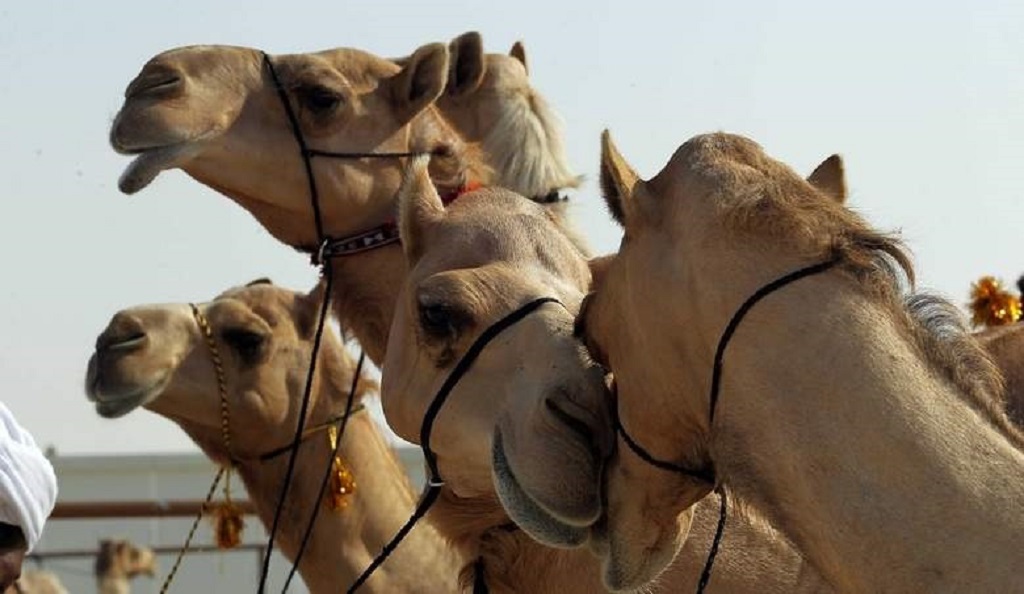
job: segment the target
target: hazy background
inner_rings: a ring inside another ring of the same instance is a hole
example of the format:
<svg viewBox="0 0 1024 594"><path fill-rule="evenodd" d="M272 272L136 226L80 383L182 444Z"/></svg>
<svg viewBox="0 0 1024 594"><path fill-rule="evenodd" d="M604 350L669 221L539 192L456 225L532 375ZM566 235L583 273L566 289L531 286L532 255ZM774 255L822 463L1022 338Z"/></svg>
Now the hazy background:
<svg viewBox="0 0 1024 594"><path fill-rule="evenodd" d="M599 132L609 126L625 154L645 177L656 173L679 144L696 133L721 129L753 136L773 155L808 173L827 154L841 152L847 164L852 205L880 227L901 229L916 255L920 282L964 304L970 283L982 274L997 274L1011 283L1024 269L1020 238L1024 215L1018 201L1024 191L1024 3L1005 1L859 2L830 6L820 2L560 2L532 0L495 4L466 0L443 2L275 2L215 3L208 0L77 2L36 1L0 4L0 264L0 396L43 445L54 444L60 453L191 451L191 443L172 423L145 412L113 422L97 418L82 392L84 368L95 337L118 308L142 302L206 300L227 287L263 275L290 287L308 289L316 278L304 257L275 242L244 211L177 172L164 173L150 188L131 198L119 194L115 181L128 160L110 150L106 135L127 83L153 54L182 44L215 43L255 46L272 53L304 52L349 45L393 57L473 29L481 31L488 51L506 51L517 38L525 41L533 80L565 119L570 161L589 181L575 196L578 221L599 253L616 249L619 233L606 216L595 188Z"/></svg>

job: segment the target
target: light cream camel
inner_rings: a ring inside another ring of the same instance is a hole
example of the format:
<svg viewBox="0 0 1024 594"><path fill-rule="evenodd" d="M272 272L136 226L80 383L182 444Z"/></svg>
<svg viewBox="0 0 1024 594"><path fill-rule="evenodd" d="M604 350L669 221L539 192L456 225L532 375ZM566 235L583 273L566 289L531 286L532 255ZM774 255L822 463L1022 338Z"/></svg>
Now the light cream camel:
<svg viewBox="0 0 1024 594"><path fill-rule="evenodd" d="M304 389L321 292L302 295L262 282L228 291L199 308L211 326L224 365L232 453L239 462L237 468L265 526L271 522L288 460L285 454L261 462L258 455L291 442ZM220 396L211 353L187 304L133 307L117 313L97 341L97 350L90 360L86 389L100 416L119 417L141 406L177 422L216 464L229 464L229 456L221 432ZM359 414L349 418L340 453L354 476L357 490L341 513L322 508L299 571L312 593L336 592L353 581L410 514L416 501L404 472L369 415ZM433 529L426 525L416 528L365 587L367 592L453 592L459 562ZM309 435L303 442L277 539L285 556L293 560L318 493L330 450L326 431ZM325 331L306 426L313 427L344 412L355 366L333 331ZM360 378L360 400L373 388L372 379Z"/></svg>
<svg viewBox="0 0 1024 594"><path fill-rule="evenodd" d="M139 547L129 541L121 539L99 541L100 547L94 565L94 572L97 584L97 593L102 594L127 594L131 591L130 584L131 580L141 575L152 577L156 574L156 559L153 550L147 547Z"/></svg>
<svg viewBox="0 0 1024 594"><path fill-rule="evenodd" d="M437 100L437 107L465 141L478 144L483 151L483 159L493 171L492 183L543 203L560 202L560 190L578 187L582 178L573 173L565 153L561 121L543 96L531 85L528 73L525 46L517 41L508 54L484 54L482 40L477 32L469 32L458 37L449 44L451 63L446 90Z"/></svg>
<svg viewBox="0 0 1024 594"><path fill-rule="evenodd" d="M763 516L784 531L835 586L844 591L930 592L1013 591L1020 583L1024 456L1020 438L998 405L999 375L950 305L934 298L903 299L897 270L912 271L901 247L742 137L714 133L685 142L658 176L643 182L605 137L601 174L609 207L626 229L620 252L603 266L579 321L593 353L614 370L622 426L656 457L693 469L708 468L742 506ZM673 555L687 521L679 513L708 492L710 485L650 466L621 443L605 477L606 520L597 550L605 557L605 579L618 588L640 585ZM758 303L738 328L725 352L722 382L713 424L708 410L712 358L723 328L742 302L767 282L835 254L842 258L836 268L786 286ZM567 483L582 489L594 489L587 474L562 467ZM609 439L615 429L605 425L594 439Z"/></svg>
<svg viewBox="0 0 1024 594"><path fill-rule="evenodd" d="M547 212L520 196L498 189L474 191L445 209L427 176L425 163L412 170L400 196L400 219L403 244L413 269L399 299L384 367L382 398L389 423L402 437L418 443L424 413L438 389L477 336L520 305L538 297L556 297L562 304L548 303L499 335L484 351L445 402L430 440L447 487L431 518L444 534L461 547L469 564L463 576L466 583L481 565L491 592L603 592L598 560L585 550L547 549L519 530L512 530L494 489L490 455L493 427L498 416L529 419L533 428L562 441L559 448L529 450L545 468L579 467L599 478L600 464L590 460L590 446L612 447L609 439L593 445L586 426L606 421L605 371L591 362L572 334L573 315L590 280L586 259ZM821 591L825 588L812 570L801 575L801 559L781 538L772 540L771 531L740 521L733 525L731 546L722 554L717 592L776 592ZM698 510L693 536L655 591L676 592L694 588L715 526L717 503L712 502ZM566 546L581 543L588 532L562 523L546 535ZM579 520L589 521L600 504L584 497L574 503ZM530 447L534 436L514 433L496 437ZM556 490L562 479L553 474L537 478ZM523 396L538 393L552 394L540 403Z"/></svg>

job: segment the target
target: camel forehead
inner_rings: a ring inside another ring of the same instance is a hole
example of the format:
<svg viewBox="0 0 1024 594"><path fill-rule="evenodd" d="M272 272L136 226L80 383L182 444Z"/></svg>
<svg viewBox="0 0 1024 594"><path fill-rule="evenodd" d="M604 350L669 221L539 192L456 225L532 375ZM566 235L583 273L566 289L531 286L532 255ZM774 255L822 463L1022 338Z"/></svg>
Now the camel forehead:
<svg viewBox="0 0 1024 594"><path fill-rule="evenodd" d="M262 55L261 50L239 46L215 45L194 45L175 48L159 53L149 61L149 65L164 63L171 64L193 71L197 72L215 68L221 68L251 64L260 59Z"/></svg>
<svg viewBox="0 0 1024 594"><path fill-rule="evenodd" d="M268 284L259 284L231 288L217 296L214 300L216 302L229 300L239 302L269 321L279 319L281 311L285 313L284 318L289 318L288 312L290 312L299 294L284 288Z"/></svg>
<svg viewBox="0 0 1024 594"><path fill-rule="evenodd" d="M769 157L757 143L743 136L726 133L712 133L693 137L677 149L665 167L650 183L655 192L669 190L681 185L691 193L719 195L745 191L769 178L779 180L802 179L785 165Z"/></svg>
<svg viewBox="0 0 1024 594"><path fill-rule="evenodd" d="M273 56L274 63L286 78L298 78L302 79L326 77L332 75L341 75L352 85L357 87L368 86L375 86L381 79L388 78L399 72L400 68L392 62L364 51L352 48L336 48L319 52Z"/></svg>
<svg viewBox="0 0 1024 594"><path fill-rule="evenodd" d="M501 189L485 189L463 197L450 206L436 233L431 234L429 244L418 268L422 277L447 270L499 265L511 281L525 270L530 270L532 274L542 270L569 281L587 282L589 271L585 259L542 206L511 192Z"/></svg>
<svg viewBox="0 0 1024 594"><path fill-rule="evenodd" d="M541 206L511 192L497 188L478 191L463 197L447 208L447 214L441 225L443 231L432 235L428 251L446 254L454 259L463 261L468 256L472 261L484 263L496 260L515 260L535 254L538 248L555 251L568 244L550 217Z"/></svg>
<svg viewBox="0 0 1024 594"><path fill-rule="evenodd" d="M286 80L299 78L306 79L324 77L341 74L354 85L358 86L392 76L399 71L399 67L389 61L364 51L353 48L335 48L316 52L274 55L270 57L279 73ZM150 63L168 63L196 72L229 69L262 63L264 52L255 48L221 45L194 45L176 48L160 53L152 59Z"/></svg>

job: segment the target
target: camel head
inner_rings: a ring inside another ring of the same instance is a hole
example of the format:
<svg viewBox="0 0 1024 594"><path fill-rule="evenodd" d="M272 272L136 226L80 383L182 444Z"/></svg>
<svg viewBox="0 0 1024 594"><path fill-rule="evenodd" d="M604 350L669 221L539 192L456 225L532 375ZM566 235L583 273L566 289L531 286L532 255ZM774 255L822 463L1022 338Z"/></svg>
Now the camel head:
<svg viewBox="0 0 1024 594"><path fill-rule="evenodd" d="M295 293L261 279L243 287L233 288L197 308L208 322L223 369L232 455L241 460L249 459L292 440L304 391L322 293L322 285L308 294ZM222 406L217 374L208 341L188 303L136 306L118 312L97 339L95 351L89 361L85 389L98 414L111 419L143 407L177 422L215 462L226 463L230 460L221 432ZM355 363L330 328L324 332L309 409L309 418L324 419L343 411ZM330 402L320 396L331 386L337 402ZM361 393L374 386L372 380L360 378Z"/></svg>
<svg viewBox="0 0 1024 594"><path fill-rule="evenodd" d="M221 46L192 46L170 50L152 58L126 89L124 103L113 123L109 139L116 152L134 157L119 181L121 191L131 194L144 188L163 170L177 168L242 205L278 240L296 247L309 248L317 244L307 177L296 139L271 70L275 72L309 149L347 153L441 151L447 158L435 160L435 182L458 187L468 174L461 166L461 142L437 113L433 103L446 88L449 67L448 50L443 44L428 44L418 49L401 65L356 49L342 48L320 52L267 57L257 49ZM364 230L391 218L395 191L400 181L401 159L338 159L314 156L311 165L320 196L326 234L340 236Z"/></svg>
<svg viewBox="0 0 1024 594"><path fill-rule="evenodd" d="M488 164L495 172L494 184L542 202L548 194L559 189L578 187L582 178L572 173L565 153L561 121L538 90L532 86L529 77L524 44L515 42L509 53L484 53L481 36L475 32L467 32L449 43L450 62L447 88L437 102L437 106L463 139L481 146Z"/></svg>
<svg viewBox="0 0 1024 594"><path fill-rule="evenodd" d="M525 304L541 297L554 297L562 303L545 303L503 331L489 343L449 395L433 427L430 444L438 459L440 473L456 499L501 500L515 520L521 509L530 509L524 529L553 543L576 546L587 537L586 527L599 515L601 507L597 485L611 441L593 442L590 427L608 423L605 375L572 336L572 321L590 279L586 259L544 207L503 189L483 189L466 195L445 209L426 174L425 158L412 163L399 195L401 239L411 270L401 291L389 338L381 398L389 424L403 438L419 443L425 412L453 368L486 329ZM557 507L524 496L518 482L535 483L559 495ZM587 491L559 491L563 471L590 477ZM500 432L494 426L504 418Z"/></svg>
<svg viewBox="0 0 1024 594"><path fill-rule="evenodd" d="M594 358L613 371L617 413L626 432L654 457L697 472L716 472L711 457L709 382L716 342L736 308L760 286L794 269L825 258L850 230L858 231L858 220L843 206L846 190L841 159L835 155L824 161L807 180L767 156L750 139L724 134L701 135L685 143L656 177L644 181L625 160L605 132L602 143L601 184L610 213L625 229L618 254L592 261L593 284L577 319L577 331ZM652 580L672 560L686 537L692 506L715 486L706 480L654 467L618 438L602 485L607 514L593 529L590 548L604 559L604 581L613 590L632 589ZM567 473L564 480L580 489L589 488L590 475L573 476ZM729 416L727 404L715 416L716 426ZM605 438L616 433L613 426L605 426Z"/></svg>
<svg viewBox="0 0 1024 594"><path fill-rule="evenodd" d="M94 571L97 578L112 578L131 579L141 575L152 577L156 575L157 567L155 552L150 547L140 547L127 540L119 539L104 539L99 542L100 548L95 560Z"/></svg>

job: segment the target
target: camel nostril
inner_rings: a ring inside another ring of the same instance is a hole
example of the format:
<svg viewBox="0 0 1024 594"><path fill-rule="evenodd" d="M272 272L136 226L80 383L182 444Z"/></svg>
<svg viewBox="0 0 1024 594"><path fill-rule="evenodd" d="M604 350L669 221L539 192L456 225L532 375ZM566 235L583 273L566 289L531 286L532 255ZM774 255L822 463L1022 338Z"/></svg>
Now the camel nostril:
<svg viewBox="0 0 1024 594"><path fill-rule="evenodd" d="M179 73L173 69L163 66L146 69L129 84L125 92L125 99L133 99L143 95L165 95L178 91L183 84L183 80Z"/></svg>
<svg viewBox="0 0 1024 594"><path fill-rule="evenodd" d="M544 399L544 405L552 415L573 431L581 436L586 443L592 446L596 444L593 430L583 421L570 414L550 398Z"/></svg>
<svg viewBox="0 0 1024 594"><path fill-rule="evenodd" d="M147 336L140 321L133 315L122 312L115 315L108 326L97 339L95 347L97 352L125 351L137 349L142 346Z"/></svg>

